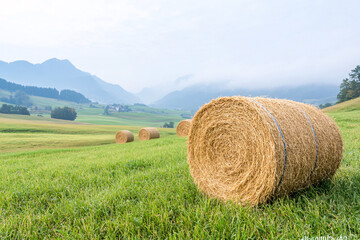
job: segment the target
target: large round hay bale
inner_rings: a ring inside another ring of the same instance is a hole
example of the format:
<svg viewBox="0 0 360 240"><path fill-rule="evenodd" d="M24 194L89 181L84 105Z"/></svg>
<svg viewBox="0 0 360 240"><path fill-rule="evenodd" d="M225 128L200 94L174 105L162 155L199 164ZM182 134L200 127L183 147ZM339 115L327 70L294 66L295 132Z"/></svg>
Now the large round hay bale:
<svg viewBox="0 0 360 240"><path fill-rule="evenodd" d="M121 130L116 133L116 138L115 136L116 143L125 143L134 141L134 137L133 133L127 130Z"/></svg>
<svg viewBox="0 0 360 240"><path fill-rule="evenodd" d="M176 131L178 136L181 137L187 137L190 130L192 120L191 119L188 119L180 121L178 125L177 126Z"/></svg>
<svg viewBox="0 0 360 240"><path fill-rule="evenodd" d="M193 119L188 140L188 161L193 178L200 190L212 197L224 200L230 200L243 204L255 205L262 203L275 196L287 194L296 191L333 176L341 163L343 147L341 135L334 121L315 107L301 103L286 100L259 98L231 97L224 97L216 99L205 105L197 112Z"/></svg>
<svg viewBox="0 0 360 240"><path fill-rule="evenodd" d="M157 128L149 127L147 128L142 128L139 132L139 139L140 141L153 139L156 138L160 138L160 134Z"/></svg>

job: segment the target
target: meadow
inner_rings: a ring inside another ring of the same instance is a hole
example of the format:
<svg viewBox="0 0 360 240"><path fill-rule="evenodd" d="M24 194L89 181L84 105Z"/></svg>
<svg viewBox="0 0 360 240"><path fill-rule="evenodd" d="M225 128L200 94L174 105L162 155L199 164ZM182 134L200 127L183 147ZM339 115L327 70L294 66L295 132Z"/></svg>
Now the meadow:
<svg viewBox="0 0 360 240"><path fill-rule="evenodd" d="M225 203L211 199L199 192L191 177L186 159L186 139L176 137L174 129L161 129L161 138L149 141L140 141L124 144L113 144L116 130L127 128L135 132L141 127L129 127L114 125L99 125L71 124L67 122L30 117L26 120L0 116L0 204L0 239L129 239L267 239L300 239L306 237L340 237L350 239L360 239L360 108L352 106L326 111L337 123L342 133L344 144L344 155L342 164L334 178L291 195L275 199L270 202L253 208L240 206L229 202ZM39 141L39 145L33 146L32 141ZM48 139L42 138L45 133ZM20 140L14 144L14 139Z"/></svg>
<svg viewBox="0 0 360 240"><path fill-rule="evenodd" d="M0 153L5 152L12 152L17 151L72 147L94 146L108 144L113 144L115 141L115 135L117 131L124 129L132 131L136 137L135 139L137 142L137 133L141 127L133 126L103 125L93 125L84 123L80 123L34 116L27 116L0 114ZM160 131L161 135L165 137L172 134L175 134L173 130L167 129L161 129ZM107 117L103 117L102 121L106 121Z"/></svg>
<svg viewBox="0 0 360 240"><path fill-rule="evenodd" d="M35 96L29 96L29 99L32 105L29 108L33 120L41 120L43 121L50 118L50 109L67 106L75 109L77 113L77 117L75 121L79 123L86 123L100 125L144 126L161 127L168 122L173 122L176 124L184 119L184 115L190 117L190 111L174 110L160 109L140 104L126 105L131 110L128 112L120 112L110 111L108 115L104 115L104 109L107 105L94 103L88 104L82 104L61 100ZM13 93L0 89L0 97L8 97ZM0 106L3 104L10 104L0 101ZM4 118L10 118L8 117L1 116ZM35 116L41 117L39 119Z"/></svg>

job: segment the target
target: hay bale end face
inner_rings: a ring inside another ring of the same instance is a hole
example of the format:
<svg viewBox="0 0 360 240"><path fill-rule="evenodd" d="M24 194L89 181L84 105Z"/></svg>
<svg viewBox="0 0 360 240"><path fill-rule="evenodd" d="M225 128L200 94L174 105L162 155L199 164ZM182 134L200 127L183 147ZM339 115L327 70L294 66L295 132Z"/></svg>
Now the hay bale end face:
<svg viewBox="0 0 360 240"><path fill-rule="evenodd" d="M188 163L195 182L201 190L209 196L224 200L229 200L243 204L255 205L265 202L275 196L284 195L296 191L333 176L341 163L343 147L341 135L334 121L321 111L312 106L292 101L275 99L235 97L224 97L216 99L205 105L197 112L193 119L188 140Z"/></svg>
<svg viewBox="0 0 360 240"><path fill-rule="evenodd" d="M160 138L160 134L157 128L147 127L149 128L143 128L139 131L139 135L138 136L140 141L153 139L158 138Z"/></svg>
<svg viewBox="0 0 360 240"><path fill-rule="evenodd" d="M134 137L133 133L127 130L123 130L121 131L120 131L116 133L116 138L115 136L116 143L125 143L134 141Z"/></svg>
<svg viewBox="0 0 360 240"><path fill-rule="evenodd" d="M180 121L178 125L177 126L176 131L178 136L181 137L187 137L189 133L191 125L192 120L191 119L188 119Z"/></svg>

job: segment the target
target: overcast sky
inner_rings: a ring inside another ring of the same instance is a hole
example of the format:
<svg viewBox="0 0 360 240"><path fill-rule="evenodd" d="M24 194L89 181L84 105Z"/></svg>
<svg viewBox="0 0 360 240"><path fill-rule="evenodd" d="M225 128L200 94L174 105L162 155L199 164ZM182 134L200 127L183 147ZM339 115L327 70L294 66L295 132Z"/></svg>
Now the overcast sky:
<svg viewBox="0 0 360 240"><path fill-rule="evenodd" d="M33 63L40 63L50 58L68 59L77 67L98 76L107 82L116 83L133 92L139 92L143 87L170 84L178 78L189 74L193 76L183 85L201 82L212 82L223 81L230 86L258 87L308 83L313 82L339 83L356 65L360 65L360 0L235 0L231 1L223 0L172 0L102 0L0 0L0 61L28 60Z"/></svg>

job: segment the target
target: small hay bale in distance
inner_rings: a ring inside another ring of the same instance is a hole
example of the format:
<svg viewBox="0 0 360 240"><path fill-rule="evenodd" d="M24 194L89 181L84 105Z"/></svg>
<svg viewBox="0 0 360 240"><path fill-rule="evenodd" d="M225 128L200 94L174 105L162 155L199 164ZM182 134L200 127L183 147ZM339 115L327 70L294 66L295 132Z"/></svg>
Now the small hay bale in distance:
<svg viewBox="0 0 360 240"><path fill-rule="evenodd" d="M139 132L138 136L140 141L153 139L158 138L160 138L160 134L157 128L149 127L145 128L142 128Z"/></svg>
<svg viewBox="0 0 360 240"><path fill-rule="evenodd" d="M134 137L133 133L127 130L121 130L116 133L116 138L115 136L116 143L126 143L134 141Z"/></svg>
<svg viewBox="0 0 360 240"><path fill-rule="evenodd" d="M178 136L181 137L187 137L189 133L191 125L192 120L191 119L188 119L180 121L178 125L177 126L176 131Z"/></svg>
<svg viewBox="0 0 360 240"><path fill-rule="evenodd" d="M343 148L342 140L339 130L334 121L321 111L315 107L305 104L287 100L260 98L230 97L223 97L211 101L200 109L193 118L188 140L188 162L192 176L199 189L209 196L226 201L230 200L244 205L248 204L254 206L280 195L285 195L304 188L333 176L341 164Z"/></svg>

